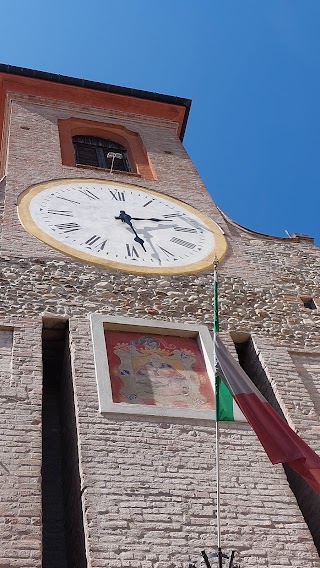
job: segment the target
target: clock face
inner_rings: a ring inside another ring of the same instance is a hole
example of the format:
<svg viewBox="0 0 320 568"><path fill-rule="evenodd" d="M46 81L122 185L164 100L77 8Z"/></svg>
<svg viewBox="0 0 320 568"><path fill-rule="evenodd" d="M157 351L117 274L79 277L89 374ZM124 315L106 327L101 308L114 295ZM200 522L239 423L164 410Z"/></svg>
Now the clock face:
<svg viewBox="0 0 320 568"><path fill-rule="evenodd" d="M30 233L60 251L85 261L122 270L139 273L177 274L202 270L212 265L215 258L221 258L226 250L226 242L219 227L211 220L192 207L175 199L141 187L109 181L88 179L70 179L39 184L28 189L19 197L18 212L21 223Z"/></svg>

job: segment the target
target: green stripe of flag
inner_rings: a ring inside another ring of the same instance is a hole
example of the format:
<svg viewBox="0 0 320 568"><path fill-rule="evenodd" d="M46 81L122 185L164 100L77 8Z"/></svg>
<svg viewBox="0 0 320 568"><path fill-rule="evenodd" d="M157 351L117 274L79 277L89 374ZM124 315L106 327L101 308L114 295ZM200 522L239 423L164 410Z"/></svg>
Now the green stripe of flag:
<svg viewBox="0 0 320 568"><path fill-rule="evenodd" d="M216 374L215 381L216 410L216 420L221 421L235 421L234 412L234 403L233 398L229 390L221 380L218 374Z"/></svg>
<svg viewBox="0 0 320 568"><path fill-rule="evenodd" d="M232 421L235 419L234 414L234 403L233 398L229 390L221 380L218 373L215 371L215 392L216 414L216 421ZM219 333L219 321L218 298L218 284L216 276L216 267L215 272L213 294L213 321L214 333Z"/></svg>

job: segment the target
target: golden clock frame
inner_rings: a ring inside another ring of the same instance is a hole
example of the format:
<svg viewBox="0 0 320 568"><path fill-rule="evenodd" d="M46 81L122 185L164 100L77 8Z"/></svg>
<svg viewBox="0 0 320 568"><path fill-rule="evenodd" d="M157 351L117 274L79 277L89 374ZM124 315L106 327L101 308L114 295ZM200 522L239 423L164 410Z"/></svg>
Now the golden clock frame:
<svg viewBox="0 0 320 568"><path fill-rule="evenodd" d="M115 181L92 178L64 178L40 183L32 186L23 191L18 197L17 203L18 217L24 229L32 235L52 248L69 256L77 260L85 261L86 263L131 273L145 275L155 274L162 275L171 275L188 274L203 271L212 267L215 260L221 260L225 255L227 248L227 242L219 226L207 216L188 204L182 201L167 195L145 187ZM33 221L30 211L30 206L31 200L44 190L65 183L97 183L106 184L111 183L120 187L126 187L131 186L135 189L147 192L160 198L163 198L189 211L196 216L210 229L214 236L215 246L211 253L201 260L184 266L176 267L145 267L125 264L120 262L104 259L100 259L88 253L80 251L75 252L73 248L58 241L39 228L37 224Z"/></svg>

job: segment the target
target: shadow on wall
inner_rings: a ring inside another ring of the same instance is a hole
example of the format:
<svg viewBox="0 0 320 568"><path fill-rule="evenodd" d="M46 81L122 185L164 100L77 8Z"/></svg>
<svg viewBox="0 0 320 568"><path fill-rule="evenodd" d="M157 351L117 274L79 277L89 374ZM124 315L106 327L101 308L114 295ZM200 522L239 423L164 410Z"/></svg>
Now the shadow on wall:
<svg viewBox="0 0 320 568"><path fill-rule="evenodd" d="M318 552L320 556L320 498L306 482L295 472L288 466L284 464L284 470L288 480L289 485L296 499L300 509L309 529ZM244 342L235 344L239 359L240 364L252 381L271 405L278 413L283 418L285 418L265 371L256 351L253 341L250 337Z"/></svg>
<svg viewBox="0 0 320 568"><path fill-rule="evenodd" d="M42 487L43 551L42 568L87 568L85 548L80 482L78 452L78 443L70 359L68 322L61 320L43 320L42 346L43 352L42 450Z"/></svg>

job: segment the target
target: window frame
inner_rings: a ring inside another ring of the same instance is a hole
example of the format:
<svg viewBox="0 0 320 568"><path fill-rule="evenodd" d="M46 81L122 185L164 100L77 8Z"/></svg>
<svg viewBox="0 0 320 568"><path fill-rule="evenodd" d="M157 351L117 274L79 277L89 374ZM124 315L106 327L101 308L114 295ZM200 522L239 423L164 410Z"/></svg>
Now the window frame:
<svg viewBox="0 0 320 568"><path fill-rule="evenodd" d="M124 169L120 169L115 166L112 169L114 172L120 172L131 173L131 165L128 158L128 153L126 147L110 139L94 136L73 135L72 139L73 147L74 147L75 159L77 166L87 166L98 167L102 169L111 170L111 168L108 167L107 158L105 154L105 149L109 149L110 152L118 152L122 154L122 162L124 166ZM99 165L82 163L79 159L79 153L81 145L95 149L95 154ZM85 140L85 138L90 139L94 139L98 142L93 144L93 141ZM118 146L118 148L111 149L111 145ZM83 138L84 140L74 140L77 138ZM111 143L110 148L108 148L108 143Z"/></svg>
<svg viewBox="0 0 320 568"><path fill-rule="evenodd" d="M72 141L73 136L81 135L84 136L92 136L102 138L109 139L123 146L127 149L127 157L131 168L130 172L116 170L115 174L137 177L141 177L147 180L156 180L157 178L146 151L140 136L137 132L131 131L124 126L120 125L91 121L77 118L71 118L67 119L59 119L58 124L60 140L61 154L62 164L68 167L103 170L109 172L110 170L95 166L76 164L74 148Z"/></svg>

